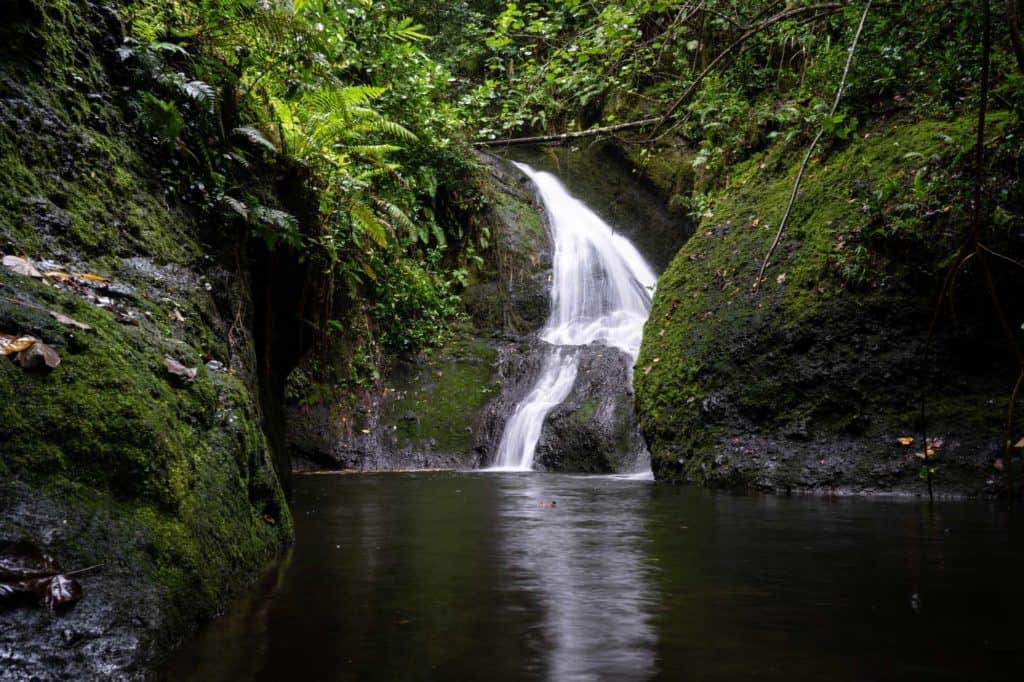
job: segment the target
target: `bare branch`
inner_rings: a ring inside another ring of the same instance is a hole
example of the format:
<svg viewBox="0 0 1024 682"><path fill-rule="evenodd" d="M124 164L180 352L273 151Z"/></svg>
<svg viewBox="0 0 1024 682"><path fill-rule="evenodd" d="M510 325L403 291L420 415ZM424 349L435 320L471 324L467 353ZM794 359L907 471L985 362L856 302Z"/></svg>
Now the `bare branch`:
<svg viewBox="0 0 1024 682"><path fill-rule="evenodd" d="M809 161L825 130L823 126L811 142L797 175L786 210L781 221L776 235L762 264L753 288L758 288L763 279L772 257L780 242L797 196L802 178L806 170ZM847 60L842 75L830 112L829 116L834 116L838 108L846 83L855 52L868 14L873 0L868 0L866 4L849 50Z"/></svg>

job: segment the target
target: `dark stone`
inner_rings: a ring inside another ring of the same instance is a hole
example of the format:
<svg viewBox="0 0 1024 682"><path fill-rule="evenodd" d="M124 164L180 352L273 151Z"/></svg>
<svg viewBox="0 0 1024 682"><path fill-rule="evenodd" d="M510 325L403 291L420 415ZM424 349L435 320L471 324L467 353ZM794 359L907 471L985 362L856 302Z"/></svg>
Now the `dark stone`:
<svg viewBox="0 0 1024 682"><path fill-rule="evenodd" d="M535 466L548 471L597 473L632 472L646 469L648 455L634 411L630 377L632 361L629 355L615 348L599 346L589 346L574 350L579 356L579 368L573 387L565 401L551 411L545 421L535 455Z"/></svg>

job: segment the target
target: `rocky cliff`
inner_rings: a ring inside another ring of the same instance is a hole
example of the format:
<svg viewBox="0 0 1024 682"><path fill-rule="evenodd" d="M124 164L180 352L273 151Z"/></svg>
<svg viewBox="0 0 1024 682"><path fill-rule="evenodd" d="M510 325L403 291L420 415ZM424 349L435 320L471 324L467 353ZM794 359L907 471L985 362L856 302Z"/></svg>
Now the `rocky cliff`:
<svg viewBox="0 0 1024 682"><path fill-rule="evenodd" d="M68 570L98 566L79 578L85 596L70 611L54 613L44 608L0 609L0 679L130 679L144 676L148 666L200 619L212 617L292 537L291 521L264 431L267 412L259 397L262 377L256 355L271 350L256 338L251 263L244 232L195 208L202 190L169 153L143 131L125 93L132 89L116 49L123 44L119 18L113 10L98 4L22 1L4 4L0 33L0 247L6 257L0 271L0 335L33 338L52 353L45 362L26 362L26 351L0 358L0 542L24 539L36 544Z"/></svg>

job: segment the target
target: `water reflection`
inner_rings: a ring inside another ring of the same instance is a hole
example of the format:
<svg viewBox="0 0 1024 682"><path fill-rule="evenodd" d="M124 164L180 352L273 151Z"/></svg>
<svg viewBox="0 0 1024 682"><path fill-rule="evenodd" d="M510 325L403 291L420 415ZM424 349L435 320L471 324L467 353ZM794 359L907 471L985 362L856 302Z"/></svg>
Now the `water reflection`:
<svg viewBox="0 0 1024 682"><path fill-rule="evenodd" d="M166 679L203 681L288 680L628 680L659 679L740 680L1016 680L1024 666L1024 544L1021 524L981 502L936 503L933 511L919 501L740 496L606 477L477 473L298 478L295 509L298 543L292 557L183 649L164 671Z"/></svg>
<svg viewBox="0 0 1024 682"><path fill-rule="evenodd" d="M542 636L533 643L546 665L549 680L650 680L655 670L654 651L657 637L649 621L655 600L645 559L644 521L646 496L635 487L647 484L606 478L578 478L576 485L566 486L562 476L509 475L502 480L501 513L503 519L500 564L510 589L535 593L543 607ZM616 495L616 487L629 486L628 495Z"/></svg>

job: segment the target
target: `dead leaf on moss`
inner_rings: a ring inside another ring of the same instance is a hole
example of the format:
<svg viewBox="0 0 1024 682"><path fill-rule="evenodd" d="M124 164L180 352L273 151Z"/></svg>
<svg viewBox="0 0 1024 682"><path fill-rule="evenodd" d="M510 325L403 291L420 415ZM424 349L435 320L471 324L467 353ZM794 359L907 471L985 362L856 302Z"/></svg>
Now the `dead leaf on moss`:
<svg viewBox="0 0 1024 682"><path fill-rule="evenodd" d="M110 280L102 276L89 273L75 273L77 276L90 281L97 282L106 282Z"/></svg>
<svg viewBox="0 0 1024 682"><path fill-rule="evenodd" d="M36 278L42 278L43 276L28 259L10 255L3 257L2 264L13 272L20 275Z"/></svg>
<svg viewBox="0 0 1024 682"><path fill-rule="evenodd" d="M55 271L48 271L43 274L45 278L61 282L66 282L70 281L74 278L68 273L61 271L53 270Z"/></svg>
<svg viewBox="0 0 1024 682"><path fill-rule="evenodd" d="M907 436L902 437L898 437L897 440L901 445L906 446L913 444L915 438Z"/></svg>
<svg viewBox="0 0 1024 682"><path fill-rule="evenodd" d="M7 356L27 349L38 341L34 337L28 336L17 337L0 333L0 355Z"/></svg>
<svg viewBox="0 0 1024 682"><path fill-rule="evenodd" d="M61 324L85 331L93 330L91 326L85 323L80 322L57 311L50 311L50 315Z"/></svg>
<svg viewBox="0 0 1024 682"><path fill-rule="evenodd" d="M194 381L197 375L197 368L189 368L173 358L169 356L165 356L164 361L165 368L173 375L183 380L188 383Z"/></svg>

